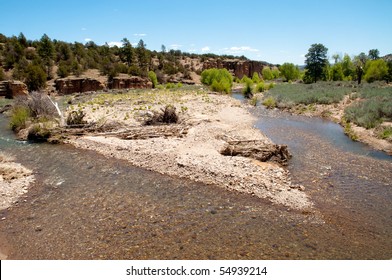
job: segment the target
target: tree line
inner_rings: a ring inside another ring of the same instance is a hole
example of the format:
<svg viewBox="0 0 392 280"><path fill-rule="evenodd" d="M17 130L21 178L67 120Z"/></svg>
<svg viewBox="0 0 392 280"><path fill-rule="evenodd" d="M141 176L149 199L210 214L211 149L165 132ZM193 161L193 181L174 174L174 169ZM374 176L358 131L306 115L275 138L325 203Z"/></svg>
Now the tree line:
<svg viewBox="0 0 392 280"><path fill-rule="evenodd" d="M30 91L37 90L46 87L46 81L54 78L55 74L61 78L72 75L79 76L88 69L99 69L102 75L107 75L109 81L120 73L128 74L134 76L148 77L150 71L155 72L159 82L165 82L165 76L182 73L184 78L190 78L190 71L198 71L192 64L184 65L181 61L182 57L196 58L202 61L209 58L235 58L246 59L245 57L223 56L212 54L192 54L176 50L167 50L163 44L160 52L148 50L142 39L134 47L127 38L123 38L121 46L98 45L92 41L83 44L78 42L70 43L53 39L45 34L38 40L28 40L22 32L17 36L7 37L0 33L0 80L5 79L5 72L11 70L13 79L24 81L27 85ZM55 65L58 71L53 71Z"/></svg>
<svg viewBox="0 0 392 280"><path fill-rule="evenodd" d="M328 49L322 44L312 44L306 55L305 65L305 71L303 79L305 83L317 82L318 80L331 81L358 81L360 84L363 77L368 82L373 82L379 80L392 81L392 61L380 58L378 49L373 49L369 50L367 55L363 52L351 58L347 53L342 57L338 54L331 55L334 61L332 65L328 59Z"/></svg>

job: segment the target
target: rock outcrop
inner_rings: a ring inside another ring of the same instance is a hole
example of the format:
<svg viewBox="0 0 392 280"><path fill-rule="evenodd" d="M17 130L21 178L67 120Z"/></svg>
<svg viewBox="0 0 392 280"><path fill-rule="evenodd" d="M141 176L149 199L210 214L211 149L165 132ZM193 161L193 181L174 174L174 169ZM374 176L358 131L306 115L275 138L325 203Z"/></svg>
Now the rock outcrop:
<svg viewBox="0 0 392 280"><path fill-rule="evenodd" d="M20 81L9 80L11 81L4 81L0 82L0 96L4 96L7 98L11 99L17 96L28 96L28 92L27 85Z"/></svg>
<svg viewBox="0 0 392 280"><path fill-rule="evenodd" d="M112 81L108 83L108 87L111 89L121 89L142 88L152 88L152 83L147 79L140 77L136 76L133 76L129 77L114 77Z"/></svg>
<svg viewBox="0 0 392 280"><path fill-rule="evenodd" d="M92 91L97 91L102 90L106 88L105 85L98 80L90 78L64 78L60 79L55 80L55 87L59 94L66 95L66 94L79 93L87 92Z"/></svg>
<svg viewBox="0 0 392 280"><path fill-rule="evenodd" d="M230 72L236 77L241 78L245 75L251 78L254 72L261 74L263 67L269 64L258 61L231 59L224 60L218 59L210 59L203 62L203 70L213 68L218 68L220 69L225 68Z"/></svg>

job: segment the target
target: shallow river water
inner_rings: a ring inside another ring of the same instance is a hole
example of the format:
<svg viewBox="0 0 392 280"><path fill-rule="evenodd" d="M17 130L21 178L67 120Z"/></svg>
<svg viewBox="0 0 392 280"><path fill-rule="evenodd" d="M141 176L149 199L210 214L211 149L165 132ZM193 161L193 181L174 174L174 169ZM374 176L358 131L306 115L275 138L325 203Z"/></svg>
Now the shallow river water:
<svg viewBox="0 0 392 280"><path fill-rule="evenodd" d="M36 182L28 193L12 209L1 211L0 232L0 250L11 259L388 259L392 258L392 158L349 141L343 145L333 137L345 137L339 127L319 120L292 116L276 111L268 111L258 106L253 112L260 120L255 124L277 143L288 144L293 156L288 168L292 174L293 181L304 185L307 192L315 204L314 210L301 212L288 209L248 195L230 192L220 188L162 175L131 166L126 162L108 159L93 152L80 150L64 145L32 144L16 142L7 127L5 118L0 115L0 148L34 171L36 176Z"/></svg>

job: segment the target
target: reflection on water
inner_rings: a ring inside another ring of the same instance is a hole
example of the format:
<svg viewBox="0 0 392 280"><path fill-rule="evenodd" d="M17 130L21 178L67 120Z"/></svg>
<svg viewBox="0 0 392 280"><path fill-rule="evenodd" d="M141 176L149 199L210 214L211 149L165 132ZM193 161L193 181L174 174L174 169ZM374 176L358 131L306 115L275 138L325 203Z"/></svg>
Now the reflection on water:
<svg viewBox="0 0 392 280"><path fill-rule="evenodd" d="M8 242L8 254L10 258L28 259L263 259L346 259L391 258L392 246L391 216L389 175L392 171L389 162L361 156L369 167L390 168L387 175L383 169L375 179L367 173L357 174L358 157L341 151L321 142L311 133L303 132L299 140L292 132L289 148L295 154L290 168L296 179L307 186L307 191L316 201L315 213L302 213L290 210L250 196L226 191L218 187L205 185L163 175L133 167L122 161L108 159L89 151L81 151L65 145L23 144L12 140L12 134L6 131L4 118L0 117L0 148L12 154L22 163L36 172L37 182L25 198L21 198L16 208L0 213L5 219L0 224L2 239ZM330 162L337 153L346 159L347 169L336 169ZM319 162L314 160L323 145L328 149L334 149ZM290 147L297 142L298 147L306 141L305 151ZM367 183L363 185L363 179L353 180L359 176L367 176ZM370 209L372 221L366 221L366 216ZM272 135L274 130L272 122L268 134ZM384 214L379 213L380 207L375 203L381 203ZM297 153L301 154L305 160L295 160L301 158ZM340 182L353 182L356 186ZM333 187L323 185L329 182ZM267 117L263 124L268 125Z"/></svg>

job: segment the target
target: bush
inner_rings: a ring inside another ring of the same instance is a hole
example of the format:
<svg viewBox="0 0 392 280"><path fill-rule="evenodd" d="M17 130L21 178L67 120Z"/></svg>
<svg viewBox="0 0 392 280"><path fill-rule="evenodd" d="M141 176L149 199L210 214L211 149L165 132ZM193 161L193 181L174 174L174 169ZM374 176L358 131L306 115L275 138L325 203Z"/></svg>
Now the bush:
<svg viewBox="0 0 392 280"><path fill-rule="evenodd" d="M252 80L248 79L250 80L246 81L245 86L242 91L242 92L246 98L250 98L252 95L252 88L253 84Z"/></svg>
<svg viewBox="0 0 392 280"><path fill-rule="evenodd" d="M9 124L11 129L15 131L26 128L26 124L30 116L30 112L28 108L29 107L21 106L14 106L12 110L10 118L10 122Z"/></svg>
<svg viewBox="0 0 392 280"><path fill-rule="evenodd" d="M363 100L357 102L350 106L345 109L344 115L347 121L353 122L360 126L367 128L373 128L385 120L392 120L392 87L380 88L374 88L369 86L362 89L359 94Z"/></svg>
<svg viewBox="0 0 392 280"><path fill-rule="evenodd" d="M302 104L307 105L315 103L322 104L326 104L337 103L341 101L345 95L351 93L352 89L350 86L340 86L336 83L330 82L318 82L318 83L309 85L305 84L280 84L276 85L272 83L269 86L269 96L274 97L279 107L287 107L287 105L293 106L295 105Z"/></svg>
<svg viewBox="0 0 392 280"><path fill-rule="evenodd" d="M262 70L262 75L264 80L271 80L275 77L274 76L270 68L268 67L264 67Z"/></svg>
<svg viewBox="0 0 392 280"><path fill-rule="evenodd" d="M67 119L66 121L67 125L72 126L81 126L86 124L87 123L84 119L85 115L86 115L83 111L79 110L80 111L72 111L68 114Z"/></svg>
<svg viewBox="0 0 392 280"><path fill-rule="evenodd" d="M257 92L264 92L266 90L266 86L265 86L264 82L260 82L256 85L255 90Z"/></svg>
<svg viewBox="0 0 392 280"><path fill-rule="evenodd" d="M275 99L273 98L275 97L270 96L266 98L265 98L262 103L265 106L270 109L275 108L277 105L277 103Z"/></svg>
<svg viewBox="0 0 392 280"><path fill-rule="evenodd" d="M215 91L220 92L230 93L232 88L233 82L233 78L232 76L227 69L221 69L211 68L213 69L208 69L203 71L201 74L201 82L211 87L211 90Z"/></svg>
<svg viewBox="0 0 392 280"><path fill-rule="evenodd" d="M256 72L254 72L252 78L253 83L257 84L257 83L261 82L261 80L258 73Z"/></svg>
<svg viewBox="0 0 392 280"><path fill-rule="evenodd" d="M156 87L158 83L157 75L154 73L156 72L150 71L148 72L148 76L153 85L153 88L157 88Z"/></svg>

